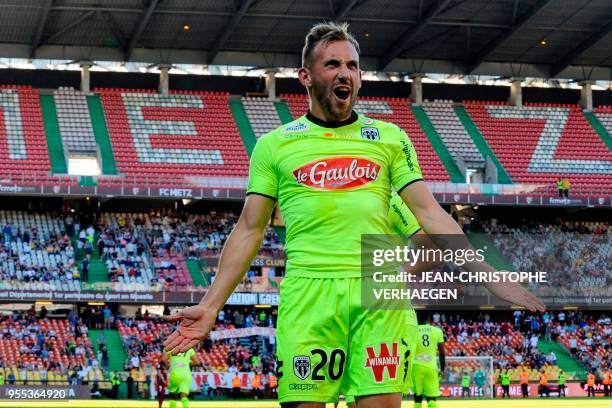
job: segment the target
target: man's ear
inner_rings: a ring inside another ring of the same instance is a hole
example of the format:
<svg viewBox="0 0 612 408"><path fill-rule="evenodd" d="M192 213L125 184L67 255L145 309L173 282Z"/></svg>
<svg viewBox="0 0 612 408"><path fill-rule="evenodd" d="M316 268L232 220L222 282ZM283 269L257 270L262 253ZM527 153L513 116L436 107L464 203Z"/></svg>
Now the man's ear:
<svg viewBox="0 0 612 408"><path fill-rule="evenodd" d="M312 86L312 80L311 76L310 71L307 67L302 67L298 69L298 77L300 82L304 87L308 88Z"/></svg>

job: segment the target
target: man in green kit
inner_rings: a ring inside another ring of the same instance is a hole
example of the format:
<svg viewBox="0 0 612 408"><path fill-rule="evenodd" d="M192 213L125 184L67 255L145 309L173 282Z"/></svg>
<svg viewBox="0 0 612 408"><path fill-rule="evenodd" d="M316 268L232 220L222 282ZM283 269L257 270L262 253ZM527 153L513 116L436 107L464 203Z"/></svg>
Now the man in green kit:
<svg viewBox="0 0 612 408"><path fill-rule="evenodd" d="M470 393L471 378L469 372L465 371L464 370L461 381L462 393L462 398L464 398L466 394L468 398L471 396Z"/></svg>
<svg viewBox="0 0 612 408"><path fill-rule="evenodd" d="M560 370L558 378L558 397L562 397L560 396L566 397L566 391L565 393L566 383L566 376L564 372Z"/></svg>
<svg viewBox="0 0 612 408"><path fill-rule="evenodd" d="M113 399L117 399L118 395L119 389L121 382L118 372L114 372L111 378L111 382L112 390L111 394Z"/></svg>
<svg viewBox="0 0 612 408"><path fill-rule="evenodd" d="M505 368L503 372L501 375L501 383L503 391L502 398L506 397L510 398L509 388L510 386L510 376L506 369Z"/></svg>
<svg viewBox="0 0 612 408"><path fill-rule="evenodd" d="M198 344L214 326L217 314L241 280L260 247L265 229L277 200L287 228L286 243L287 262L286 275L282 282L277 332L279 378L278 389L279 401L285 408L321 408L327 402L334 402L342 389L355 396L358 408L399 407L405 384L408 343L404 340L408 317L405 310L370 310L362 306L361 238L363 234L387 234L391 232L388 216L392 188L396 190L428 235L455 235L462 245L470 246L460 228L436 201L423 180L413 144L403 130L395 125L363 116L353 111L361 81L359 45L344 24L322 23L313 27L307 35L302 55L302 66L298 72L300 82L308 91L311 106L307 114L261 137L254 148L251 158L246 200L242 213L223 250L215 280L199 304L183 310L165 319L181 323L163 344L173 354L181 353ZM498 297L533 310L543 310L543 304L519 285L507 284L487 286ZM492 271L491 266L482 263L464 266L471 271Z"/></svg>
<svg viewBox="0 0 612 408"><path fill-rule="evenodd" d="M170 408L176 408L179 397L183 408L189 408L189 396L192 380L191 365L199 365L200 363L197 357L195 350L192 348L185 352L174 355L170 353L164 353L162 357L162 361L169 369L169 381L168 391L170 398Z"/></svg>
<svg viewBox="0 0 612 408"><path fill-rule="evenodd" d="M414 408L422 408L423 397L426 399L428 408L435 408L437 405L436 399L440 394L439 378L444 376L445 364L444 336L442 330L438 327L428 324L424 318L421 320L426 323L418 325L418 334L414 360L412 369L414 398Z"/></svg>

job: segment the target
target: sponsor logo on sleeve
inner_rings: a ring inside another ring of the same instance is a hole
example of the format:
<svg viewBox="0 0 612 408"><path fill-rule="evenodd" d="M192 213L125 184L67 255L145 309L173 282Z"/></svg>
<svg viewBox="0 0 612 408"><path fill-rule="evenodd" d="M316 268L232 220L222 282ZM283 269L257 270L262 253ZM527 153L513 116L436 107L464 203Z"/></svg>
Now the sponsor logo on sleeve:
<svg viewBox="0 0 612 408"><path fill-rule="evenodd" d="M376 180L380 172L380 165L367 159L358 157L331 157L327 158L319 159L292 170L298 184L302 184L312 188L323 190L335 190L348 189L362 186Z"/></svg>
<svg viewBox="0 0 612 408"><path fill-rule="evenodd" d="M402 145L402 150L405 156L406 162L408 166L410 171L414 171L415 167L413 161L413 157L412 153L413 149L412 145L406 140L401 139L400 141Z"/></svg>
<svg viewBox="0 0 612 408"><path fill-rule="evenodd" d="M392 206L391 206L394 211L398 216L403 225L406 227L408 226L408 222L404 216L404 215L400 209L396 204L392 204Z"/></svg>

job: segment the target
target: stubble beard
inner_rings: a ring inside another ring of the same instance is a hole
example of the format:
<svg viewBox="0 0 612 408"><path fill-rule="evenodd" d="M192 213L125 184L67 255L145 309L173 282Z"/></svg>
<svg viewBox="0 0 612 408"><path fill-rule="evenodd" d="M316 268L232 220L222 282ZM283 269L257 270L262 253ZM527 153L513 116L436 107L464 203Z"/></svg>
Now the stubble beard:
<svg viewBox="0 0 612 408"><path fill-rule="evenodd" d="M334 97L331 87L322 86L315 83L314 81L313 86L313 93L315 100L317 100L323 111L325 113L330 116L335 120L345 120L349 118L356 102L356 95L351 90L350 101L346 109L334 104L331 99Z"/></svg>

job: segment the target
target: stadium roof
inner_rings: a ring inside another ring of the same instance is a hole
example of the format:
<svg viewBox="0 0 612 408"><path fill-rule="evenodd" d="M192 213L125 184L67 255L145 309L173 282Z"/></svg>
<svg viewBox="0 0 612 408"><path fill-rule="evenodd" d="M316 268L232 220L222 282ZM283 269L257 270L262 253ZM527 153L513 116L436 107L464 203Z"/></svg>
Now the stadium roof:
<svg viewBox="0 0 612 408"><path fill-rule="evenodd" d="M262 67L296 67L300 65L300 54L304 36L310 26L323 20L348 20L362 47L362 67L367 70L383 70L391 72L499 75L505 77L531 77L612 80L612 1L606 0L0 0L0 57L109 61L230 65Z"/></svg>

